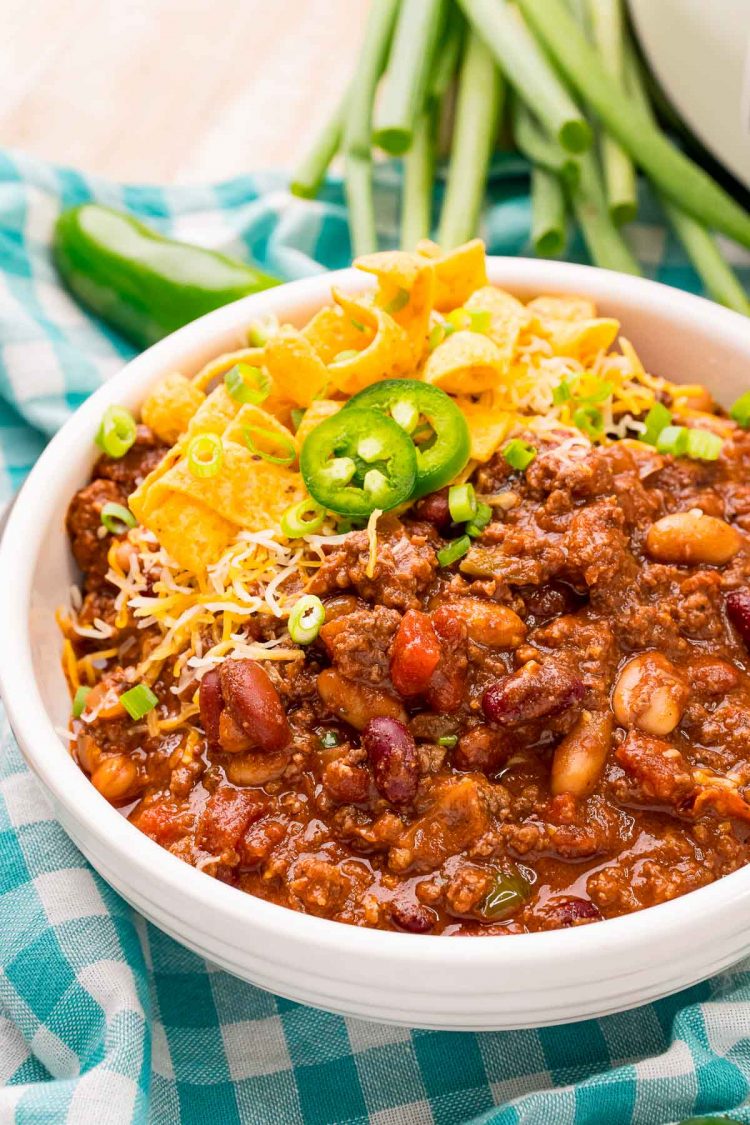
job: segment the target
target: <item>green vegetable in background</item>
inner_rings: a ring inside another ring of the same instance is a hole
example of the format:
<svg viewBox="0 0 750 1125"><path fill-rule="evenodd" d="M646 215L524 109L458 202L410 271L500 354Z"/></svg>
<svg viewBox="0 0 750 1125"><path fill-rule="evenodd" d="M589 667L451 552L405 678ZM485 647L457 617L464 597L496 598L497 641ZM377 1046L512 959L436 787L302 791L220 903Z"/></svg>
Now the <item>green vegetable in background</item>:
<svg viewBox="0 0 750 1125"><path fill-rule="evenodd" d="M130 215L100 205L87 203L62 212L55 226L53 250L57 268L70 291L84 305L138 346L144 348L202 315L239 298L278 285L280 280L223 254L161 236Z"/></svg>

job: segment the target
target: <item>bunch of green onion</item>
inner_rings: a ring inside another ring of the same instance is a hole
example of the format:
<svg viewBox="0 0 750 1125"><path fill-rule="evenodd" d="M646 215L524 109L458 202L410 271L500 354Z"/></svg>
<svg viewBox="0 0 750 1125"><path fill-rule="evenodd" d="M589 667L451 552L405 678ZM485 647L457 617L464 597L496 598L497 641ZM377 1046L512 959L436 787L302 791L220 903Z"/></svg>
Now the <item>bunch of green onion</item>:
<svg viewBox="0 0 750 1125"><path fill-rule="evenodd" d="M750 214L662 132L650 103L641 67L618 0L373 0L360 54L343 102L292 178L291 192L306 199L317 196L333 157L342 154L353 254L377 250L372 174L376 153L402 158L404 171L400 229L401 246L408 250L433 233L433 187L439 155L448 147L445 189L437 225L437 240L446 250L476 236L493 151L512 142L531 165L533 246L540 256L558 256L565 248L571 219L579 226L594 264L635 274L640 268L621 230L638 215L637 169L644 174L709 294L721 304L750 314L747 296L716 241L716 232L750 248Z"/></svg>

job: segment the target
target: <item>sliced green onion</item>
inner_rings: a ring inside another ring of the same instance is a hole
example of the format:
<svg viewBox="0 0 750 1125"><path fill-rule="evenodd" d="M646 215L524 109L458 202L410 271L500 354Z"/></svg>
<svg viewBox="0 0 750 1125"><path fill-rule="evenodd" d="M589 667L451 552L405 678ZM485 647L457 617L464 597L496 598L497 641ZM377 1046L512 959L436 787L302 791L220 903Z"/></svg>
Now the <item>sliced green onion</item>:
<svg viewBox="0 0 750 1125"><path fill-rule="evenodd" d="M450 486L448 497L449 508L452 520L457 523L463 523L473 519L477 511L477 501L474 487L469 483Z"/></svg>
<svg viewBox="0 0 750 1125"><path fill-rule="evenodd" d="M597 380L593 391L587 395L581 396L579 401L583 404L593 404L605 401L610 398L614 390L613 384L605 380Z"/></svg>
<svg viewBox="0 0 750 1125"><path fill-rule="evenodd" d="M296 460L297 450L291 438L277 431L262 427L253 425L242 428L247 446L253 453L269 463L285 466L289 466ZM282 455L278 456L260 448L254 439L253 435L267 440L279 450L284 450Z"/></svg>
<svg viewBox="0 0 750 1125"><path fill-rule="evenodd" d="M128 529L136 526L137 520L128 508L115 502L107 502L101 510L101 522L108 532L117 535L124 533Z"/></svg>
<svg viewBox="0 0 750 1125"><path fill-rule="evenodd" d="M74 718L80 718L85 708L87 699L92 689L91 687L85 686L79 686L74 696L72 708L72 714Z"/></svg>
<svg viewBox="0 0 750 1125"><path fill-rule="evenodd" d="M389 314L393 315L399 312L409 303L410 295L408 290L400 287L396 295L385 307L384 311Z"/></svg>
<svg viewBox="0 0 750 1125"><path fill-rule="evenodd" d="M492 517L492 508L486 504L481 502L478 503L476 513L470 522L466 524L465 531L472 538L477 538L491 521Z"/></svg>
<svg viewBox="0 0 750 1125"><path fill-rule="evenodd" d="M388 493L390 487L387 477L378 469L370 469L364 475L362 485L363 488L375 502L376 506Z"/></svg>
<svg viewBox="0 0 750 1125"><path fill-rule="evenodd" d="M191 474L198 479L211 478L218 474L223 464L224 454L221 438L212 432L195 435L188 445L187 454L188 467Z"/></svg>
<svg viewBox="0 0 750 1125"><path fill-rule="evenodd" d="M592 439L596 439L602 435L604 427L602 412L594 406L582 406L573 411L573 422L580 430Z"/></svg>
<svg viewBox="0 0 750 1125"><path fill-rule="evenodd" d="M453 331L460 330L468 330L470 323L469 311L461 307L452 310L445 316L446 325L450 325Z"/></svg>
<svg viewBox="0 0 750 1125"><path fill-rule="evenodd" d="M133 720L139 720L151 711L158 704L158 698L146 684L139 684L122 694L118 699Z"/></svg>
<svg viewBox="0 0 750 1125"><path fill-rule="evenodd" d="M645 443L655 446L660 433L668 426L672 424L672 413L661 403L656 403L649 410L645 418L646 430L640 434L640 440Z"/></svg>
<svg viewBox="0 0 750 1125"><path fill-rule="evenodd" d="M675 456L684 456L687 450L688 432L687 427L670 425L661 430L657 438L656 445L658 451L665 454L671 454Z"/></svg>
<svg viewBox="0 0 750 1125"><path fill-rule="evenodd" d="M428 338L428 342L429 350L432 351L444 340L447 334L445 327L442 323L439 323L434 325L430 331Z"/></svg>
<svg viewBox="0 0 750 1125"><path fill-rule="evenodd" d="M289 616L288 625L288 631L293 643L304 645L311 643L317 636L325 620L325 609L320 599L314 595L303 595L295 604Z"/></svg>
<svg viewBox="0 0 750 1125"><path fill-rule="evenodd" d="M447 567L465 555L471 547L471 540L468 535L464 535L450 543L436 553L438 562L441 567Z"/></svg>
<svg viewBox="0 0 750 1125"><path fill-rule="evenodd" d="M750 390L739 397L732 405L729 412L730 416L741 428L746 429L750 427Z"/></svg>
<svg viewBox="0 0 750 1125"><path fill-rule="evenodd" d="M552 399L554 405L560 405L571 399L572 395L571 389L567 381L564 378L552 391Z"/></svg>
<svg viewBox="0 0 750 1125"><path fill-rule="evenodd" d="M273 314L268 313L251 323L247 330L247 339L250 347L254 347L261 348L265 346L270 338L279 333L279 325L278 318Z"/></svg>
<svg viewBox="0 0 750 1125"><path fill-rule="evenodd" d="M326 749L334 748L340 744L340 738L337 732L330 730L326 730L319 736L319 740L322 747Z"/></svg>
<svg viewBox="0 0 750 1125"><path fill-rule="evenodd" d="M537 449L533 446L519 439L512 439L505 447L503 454L506 461L513 469L523 471L530 465L537 455Z"/></svg>
<svg viewBox="0 0 750 1125"><path fill-rule="evenodd" d="M346 349L336 354L333 358L331 362L335 364L349 361L353 359L356 359L359 353L356 349Z"/></svg>
<svg viewBox="0 0 750 1125"><path fill-rule="evenodd" d="M698 429L690 429L688 432L686 453L689 458L698 460L711 461L717 460L724 444L722 438L710 431Z"/></svg>
<svg viewBox="0 0 750 1125"><path fill-rule="evenodd" d="M398 425L408 433L413 433L419 422L420 413L418 408L414 402L404 399L393 403L390 410L391 416Z"/></svg>
<svg viewBox="0 0 750 1125"><path fill-rule="evenodd" d="M469 323L470 330L476 333L485 334L490 331L492 324L492 314L487 310L469 310L470 325Z"/></svg>
<svg viewBox="0 0 750 1125"><path fill-rule="evenodd" d="M238 363L225 373L224 382L229 395L240 404L260 404L267 398L271 390L272 384L270 376L259 367L243 363Z"/></svg>
<svg viewBox="0 0 750 1125"><path fill-rule="evenodd" d="M293 408L290 413L293 427L294 425L295 432L298 430L304 416L305 410L301 408Z"/></svg>
<svg viewBox="0 0 750 1125"><path fill-rule="evenodd" d="M446 735L438 737L437 744L443 747L452 748L458 743L458 735Z"/></svg>
<svg viewBox="0 0 750 1125"><path fill-rule="evenodd" d="M120 406L113 405L106 409L102 418L95 440L96 444L109 456L116 459L123 457L132 446L136 439L137 429L136 421L130 411Z"/></svg>
<svg viewBox="0 0 750 1125"><path fill-rule="evenodd" d="M291 506L282 514L280 522L281 531L288 538L296 538L317 532L325 521L325 510L312 499L306 499Z"/></svg>

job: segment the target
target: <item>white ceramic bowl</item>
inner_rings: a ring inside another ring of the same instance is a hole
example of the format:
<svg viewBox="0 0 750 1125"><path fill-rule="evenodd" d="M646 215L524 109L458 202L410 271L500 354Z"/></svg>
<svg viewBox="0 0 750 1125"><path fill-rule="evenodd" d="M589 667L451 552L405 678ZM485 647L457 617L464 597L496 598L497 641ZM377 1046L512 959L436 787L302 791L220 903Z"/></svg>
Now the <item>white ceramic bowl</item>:
<svg viewBox="0 0 750 1125"><path fill-rule="evenodd" d="M348 271L297 282L218 310L161 342L132 362L82 406L50 444L25 485L13 511L0 550L0 683L12 725L27 761L51 795L62 825L99 873L147 918L184 944L236 975L287 997L341 1013L420 1027L472 1030L507 1029L553 1024L607 1014L653 1000L715 974L749 952L750 867L679 899L630 916L573 929L496 938L429 937L361 929L301 914L246 895L182 863L132 826L98 794L70 758L54 727L68 725L69 701L60 665L60 639L53 615L75 577L62 523L71 494L86 481L94 455L92 440L105 406L117 402L136 409L153 380L172 369L191 375L211 357L240 343L242 329L257 315L268 311L300 323L328 299L331 283L349 290L363 287L361 275ZM527 298L539 292L582 292L596 299L603 314L615 314L651 369L682 382L706 382L721 400L728 403L750 383L750 322L709 302L651 282L581 266L533 260L493 259L490 264L491 280Z"/></svg>

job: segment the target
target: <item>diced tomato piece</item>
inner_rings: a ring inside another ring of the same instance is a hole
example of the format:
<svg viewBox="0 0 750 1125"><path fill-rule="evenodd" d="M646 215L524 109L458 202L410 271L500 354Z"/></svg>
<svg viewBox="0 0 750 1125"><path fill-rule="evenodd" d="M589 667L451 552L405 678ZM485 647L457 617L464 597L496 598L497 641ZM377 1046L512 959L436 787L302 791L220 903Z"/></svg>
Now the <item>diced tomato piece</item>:
<svg viewBox="0 0 750 1125"><path fill-rule="evenodd" d="M228 786L220 786L208 800L199 818L196 833L196 840L199 846L216 855L230 849L234 849L251 824L260 819L266 810L268 802L264 796L256 792L244 790L236 790Z"/></svg>
<svg viewBox="0 0 750 1125"><path fill-rule="evenodd" d="M406 697L419 694L425 691L440 660L441 653L440 644L431 620L427 614L414 610L408 610L402 620L396 633L390 667L391 679L399 694Z"/></svg>
<svg viewBox="0 0 750 1125"><path fill-rule="evenodd" d="M183 804L167 800L160 800L152 804L139 804L128 817L138 828L161 846L168 848L192 831L194 818L192 812Z"/></svg>

